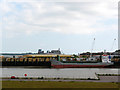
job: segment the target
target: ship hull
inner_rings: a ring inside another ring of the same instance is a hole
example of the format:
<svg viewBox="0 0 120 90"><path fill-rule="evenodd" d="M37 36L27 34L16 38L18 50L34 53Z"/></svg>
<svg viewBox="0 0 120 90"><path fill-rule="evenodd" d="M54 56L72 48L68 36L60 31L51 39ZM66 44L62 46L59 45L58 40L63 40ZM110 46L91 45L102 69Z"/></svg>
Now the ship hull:
<svg viewBox="0 0 120 90"><path fill-rule="evenodd" d="M106 66L107 65L50 65L54 68L101 68L110 67L110 65Z"/></svg>
<svg viewBox="0 0 120 90"><path fill-rule="evenodd" d="M64 63L60 61L55 60L51 60L51 66L54 68L101 68L110 67L114 64L112 63L104 63L100 62L92 63Z"/></svg>

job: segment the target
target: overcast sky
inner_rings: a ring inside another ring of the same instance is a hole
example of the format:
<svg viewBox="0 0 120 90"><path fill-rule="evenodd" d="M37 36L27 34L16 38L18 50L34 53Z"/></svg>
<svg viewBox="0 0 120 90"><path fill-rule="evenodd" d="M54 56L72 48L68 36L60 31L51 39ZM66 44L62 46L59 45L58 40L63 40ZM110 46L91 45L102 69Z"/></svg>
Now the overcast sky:
<svg viewBox="0 0 120 90"><path fill-rule="evenodd" d="M36 52L40 48L46 51L49 50L61 48L62 52L67 54L74 53L79 53L89 51L91 51L93 40L95 38L96 38L95 43L93 48L93 52L102 51L105 49L108 51L113 51L117 49L118 47L118 1L116 0L62 0L58 0L60 1L52 0L1 0L0 3L0 12L3 12L0 16L1 21L0 24L2 27L2 52ZM113 40L116 38L116 41Z"/></svg>

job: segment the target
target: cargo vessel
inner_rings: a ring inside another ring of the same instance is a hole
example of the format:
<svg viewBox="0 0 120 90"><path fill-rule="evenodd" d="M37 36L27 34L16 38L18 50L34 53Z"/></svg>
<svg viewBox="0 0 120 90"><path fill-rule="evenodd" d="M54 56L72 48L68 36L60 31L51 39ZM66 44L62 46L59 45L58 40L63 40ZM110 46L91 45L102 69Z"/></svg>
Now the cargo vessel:
<svg viewBox="0 0 120 90"><path fill-rule="evenodd" d="M70 62L64 61L65 62L61 61L60 61L59 57L55 60L51 60L51 66L54 68L101 68L110 67L115 64L109 60L111 59L107 57L110 57L107 55L103 55L102 60L102 62L93 61L79 62L81 61L77 62L69 61Z"/></svg>
<svg viewBox="0 0 120 90"><path fill-rule="evenodd" d="M51 60L51 66L54 68L83 68L81 67L88 68L98 68L102 67L100 68L109 67L113 65L112 61L111 63L95 62L76 62L78 63L69 62L65 63L67 62L62 62L55 60Z"/></svg>

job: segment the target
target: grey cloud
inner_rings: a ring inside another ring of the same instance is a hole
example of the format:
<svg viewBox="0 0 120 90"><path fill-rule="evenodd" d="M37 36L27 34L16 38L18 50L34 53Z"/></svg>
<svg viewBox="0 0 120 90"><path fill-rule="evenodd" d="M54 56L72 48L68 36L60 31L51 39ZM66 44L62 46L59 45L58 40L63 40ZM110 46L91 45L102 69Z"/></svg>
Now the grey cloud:
<svg viewBox="0 0 120 90"><path fill-rule="evenodd" d="M98 22L100 18L103 22L104 20L104 19L108 20L112 18L115 12L113 9L114 12L111 12L110 8L105 6L101 7L100 5L98 8L93 8L98 5L99 5L99 1L98 3L94 2L82 2L72 3L66 2L68 3L62 2L48 2L50 3L42 2L43 3L37 2L26 2L21 3L17 2L17 3L21 4L22 10L18 11L18 10L12 8L11 15L10 17L10 15L6 18L10 18L7 21L6 26L7 24L10 32L11 29L11 33L15 33L16 28L22 31L16 31L17 32L27 33L31 33L35 31L35 30L39 32L42 30L46 30L55 31L62 33L69 33L82 34L91 33L97 31L106 30L111 26L107 25L106 27L103 27L104 23L100 23L100 25ZM105 16L103 15L107 16L107 19L105 18L102 18ZM11 16L13 16L12 23L11 20ZM99 24L99 27L94 27L92 26L97 26ZM108 19L108 16L107 15L111 15ZM103 10L101 9L105 9L105 11ZM102 17L100 16L104 16ZM15 20L14 18L15 16ZM99 28L100 27L102 28Z"/></svg>

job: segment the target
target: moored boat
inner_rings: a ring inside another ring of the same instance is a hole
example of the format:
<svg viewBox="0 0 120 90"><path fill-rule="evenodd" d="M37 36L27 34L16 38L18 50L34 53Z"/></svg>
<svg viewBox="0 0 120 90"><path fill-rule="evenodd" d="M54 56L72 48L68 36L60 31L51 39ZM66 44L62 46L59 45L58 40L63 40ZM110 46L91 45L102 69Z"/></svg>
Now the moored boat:
<svg viewBox="0 0 120 90"><path fill-rule="evenodd" d="M114 64L112 62L110 63L96 62L90 62L82 63L84 62L74 63L69 63L71 62L67 63L55 60L51 60L51 66L54 68L83 68L81 67L88 68L98 68L102 67L100 68L108 67L112 65Z"/></svg>
<svg viewBox="0 0 120 90"><path fill-rule="evenodd" d="M100 68L109 67L113 65L114 63L109 60L111 59L107 58L110 56L104 55L103 54L102 62L89 61L83 62L74 62L68 61L70 62L63 61L65 62L60 61L60 57L58 55L58 58L54 60L51 60L51 66L54 68L83 68L81 67L88 68Z"/></svg>

